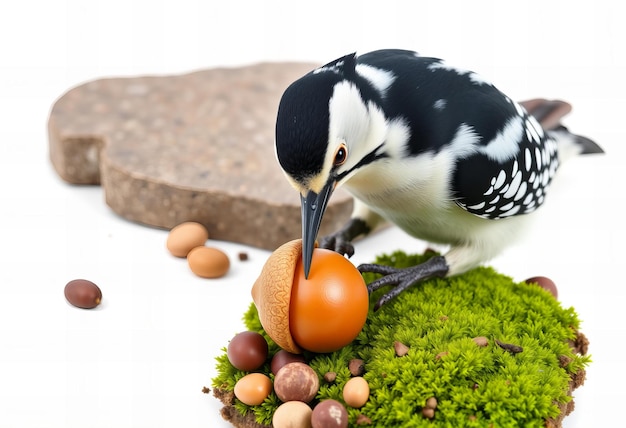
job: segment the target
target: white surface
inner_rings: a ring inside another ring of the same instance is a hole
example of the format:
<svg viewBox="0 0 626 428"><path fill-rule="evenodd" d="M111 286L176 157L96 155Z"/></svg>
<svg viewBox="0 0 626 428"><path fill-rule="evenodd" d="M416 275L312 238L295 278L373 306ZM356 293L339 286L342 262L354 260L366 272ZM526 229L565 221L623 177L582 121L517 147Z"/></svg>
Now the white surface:
<svg viewBox="0 0 626 428"><path fill-rule="evenodd" d="M617 2L431 2L424 6L414 2L316 1L314 10L295 2L189 1L51 1L13 2L4 5L0 14L0 241L4 250L0 260L0 427L227 427L220 417L218 401L200 391L214 376L214 358L235 332L242 329L241 316L250 303L249 289L268 253L234 244L214 243L231 255L233 268L225 279L210 281L194 277L183 260L170 257L164 247L167 232L136 225L117 216L104 204L102 188L70 186L59 179L49 163L46 124L50 107L67 89L88 80L111 76L180 73L213 66L234 65L267 60L328 61L355 50L361 52L382 47L412 48L482 73L517 100L539 96L567 99L575 106L566 123L573 130L596 139L608 154L578 159L563 167L532 230L524 241L490 263L520 281L534 275L548 275L558 284L562 304L577 308L593 359L585 385L576 392L576 412L566 420L565 427L611 426L622 418L626 379L623 356L625 284L621 269L624 262L623 196L624 192L626 36ZM376 254L395 250L420 251L425 245L392 229L358 243L354 263L371 261ZM105 299L96 311L79 310L66 303L62 289L69 280L84 277L101 285ZM236 254L248 250L251 261L239 263Z"/></svg>

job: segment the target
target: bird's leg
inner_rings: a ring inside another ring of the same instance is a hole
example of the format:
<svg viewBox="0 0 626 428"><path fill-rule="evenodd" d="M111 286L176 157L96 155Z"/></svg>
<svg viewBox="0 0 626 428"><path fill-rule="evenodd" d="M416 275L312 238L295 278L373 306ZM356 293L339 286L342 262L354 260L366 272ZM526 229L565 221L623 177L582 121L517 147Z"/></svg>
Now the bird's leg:
<svg viewBox="0 0 626 428"><path fill-rule="evenodd" d="M365 221L359 218L353 217L339 230L320 239L319 247L329 249L350 257L354 254L354 247L351 241L357 237L369 233L371 230Z"/></svg>
<svg viewBox="0 0 626 428"><path fill-rule="evenodd" d="M435 256L423 263L416 266L400 269L382 265L372 264L363 264L357 267L360 272L368 272L381 274L385 276L374 281L367 286L370 293L384 286L391 285L395 286L378 300L374 307L375 311L405 290L420 281L434 277L444 277L449 271L449 266L444 256Z"/></svg>

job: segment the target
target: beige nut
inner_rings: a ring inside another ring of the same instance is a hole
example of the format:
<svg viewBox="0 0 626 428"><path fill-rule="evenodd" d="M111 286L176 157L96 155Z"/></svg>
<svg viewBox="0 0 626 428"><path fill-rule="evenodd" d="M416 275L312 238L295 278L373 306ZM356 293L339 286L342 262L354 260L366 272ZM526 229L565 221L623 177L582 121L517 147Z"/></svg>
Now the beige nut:
<svg viewBox="0 0 626 428"><path fill-rule="evenodd" d="M289 312L291 297L291 293L296 265L302 254L302 239L297 239L284 244L274 251L267 260L252 288L252 297L257 309L261 323L265 331L276 344L287 351L298 354L302 352L301 348L295 343L290 331Z"/></svg>

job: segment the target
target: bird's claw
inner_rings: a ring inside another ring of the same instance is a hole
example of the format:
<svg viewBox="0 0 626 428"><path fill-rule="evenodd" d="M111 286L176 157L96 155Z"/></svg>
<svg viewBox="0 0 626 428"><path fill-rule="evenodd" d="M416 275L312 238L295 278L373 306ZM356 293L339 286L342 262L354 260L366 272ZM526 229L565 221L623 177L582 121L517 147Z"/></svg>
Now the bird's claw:
<svg viewBox="0 0 626 428"><path fill-rule="evenodd" d="M443 256L436 256L419 265L401 269L382 265L372 264L363 264L357 267L361 273L366 272L382 274L384 276L372 282L368 286L368 292L371 293L385 286L390 285L394 286L391 290L383 295L376 303L374 307L375 311L413 285L423 280L433 277L442 277L446 275L449 269L447 262Z"/></svg>
<svg viewBox="0 0 626 428"><path fill-rule="evenodd" d="M348 240L339 234L333 234L324 237L320 239L319 243L319 247L331 250L343 255L347 255L349 258L353 256L355 251L354 247L351 241Z"/></svg>

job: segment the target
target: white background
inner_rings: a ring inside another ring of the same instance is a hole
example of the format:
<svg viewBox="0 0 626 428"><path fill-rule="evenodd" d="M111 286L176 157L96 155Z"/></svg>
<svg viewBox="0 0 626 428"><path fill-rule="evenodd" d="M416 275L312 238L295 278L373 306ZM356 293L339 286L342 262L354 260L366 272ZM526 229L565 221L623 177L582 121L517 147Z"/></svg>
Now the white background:
<svg viewBox="0 0 626 428"><path fill-rule="evenodd" d="M562 167L532 232L490 264L518 280L537 275L548 275L558 284L562 305L575 307L590 340L593 359L585 385L576 392L576 412L566 419L565 427L618 426L626 399L623 345L625 335L624 316L624 197L626 34L618 2L600 1L449 2L353 1L155 1L28 1L4 2L0 9L0 302L0 427L226 427L219 415L219 402L200 391L214 376L214 358L242 326L241 317L250 302L249 289L268 253L236 244L214 242L231 256L232 268L226 278L209 282L193 276L184 260L169 256L164 246L167 233L129 222L115 215L105 204L100 186L74 187L61 181L49 163L46 125L50 107L66 90L85 81L104 77L183 73L210 67L278 60L328 61L350 52L388 47L413 49L480 72L516 100L540 96L570 100L575 109L565 122L573 131L592 137L604 147L607 155L579 158ZM426 245L391 229L358 243L354 264L371 261L376 254L395 250L422 251ZM105 300L96 311L79 310L66 303L62 289L69 280L84 277L101 285ZM250 262L237 261L238 251L249 251Z"/></svg>

